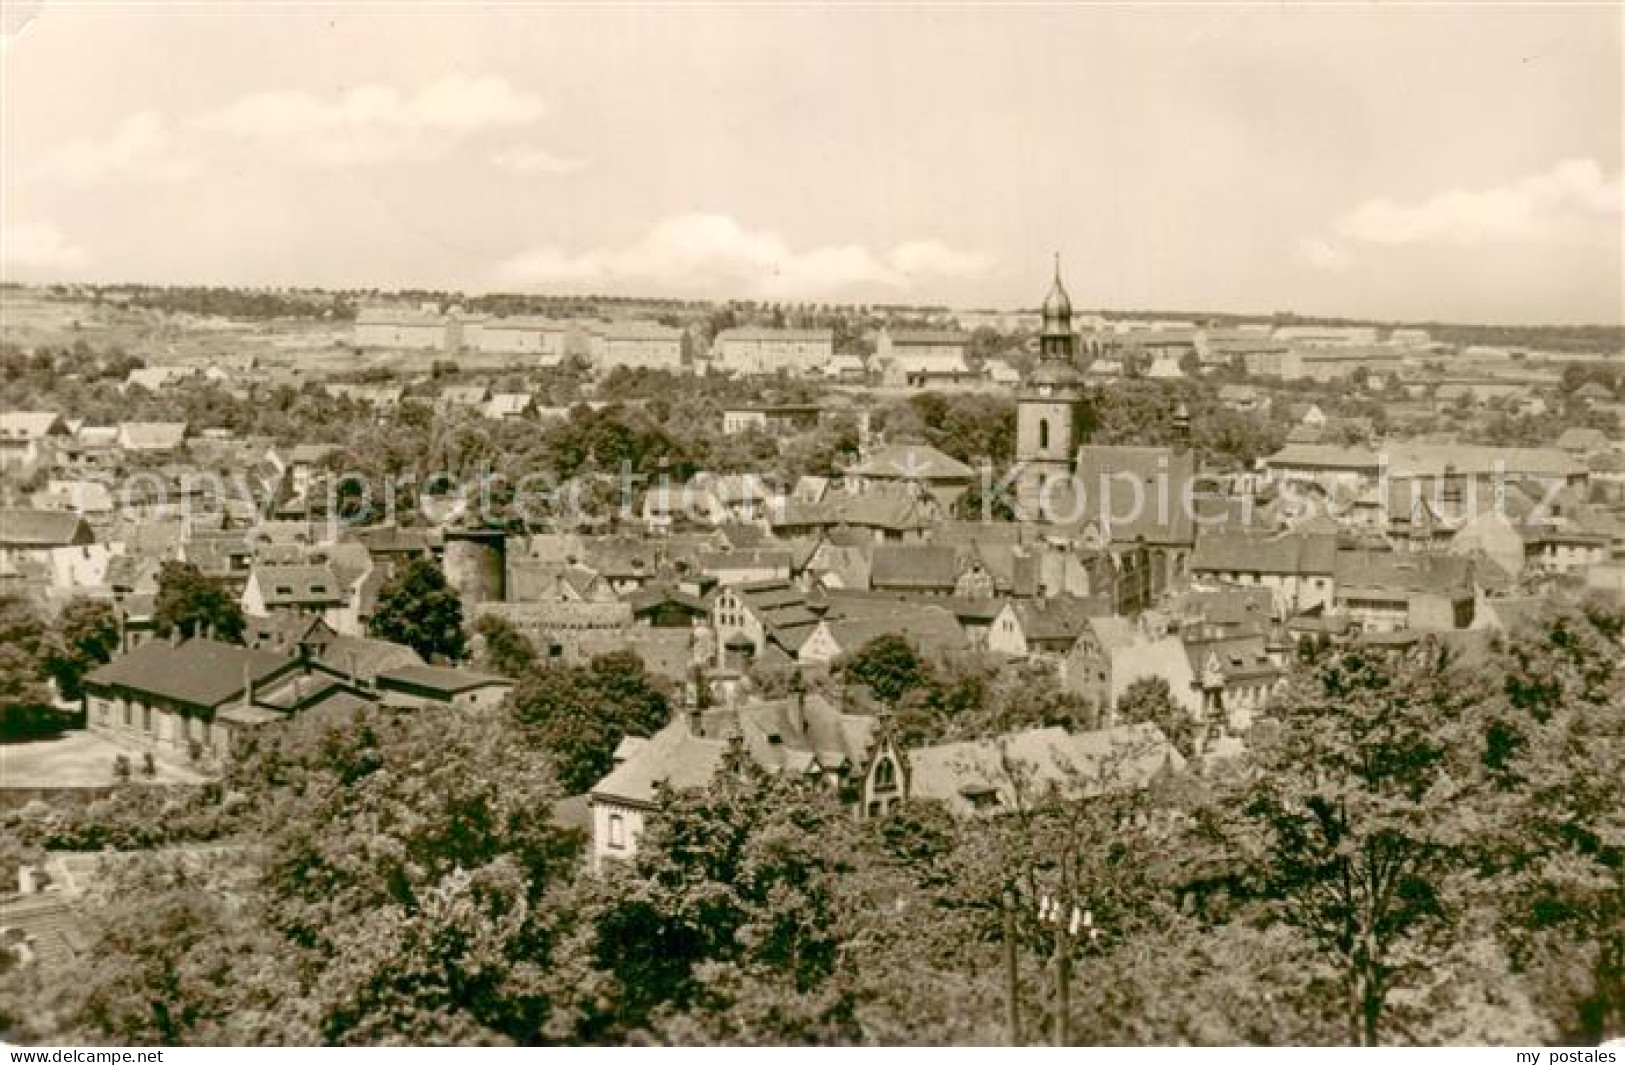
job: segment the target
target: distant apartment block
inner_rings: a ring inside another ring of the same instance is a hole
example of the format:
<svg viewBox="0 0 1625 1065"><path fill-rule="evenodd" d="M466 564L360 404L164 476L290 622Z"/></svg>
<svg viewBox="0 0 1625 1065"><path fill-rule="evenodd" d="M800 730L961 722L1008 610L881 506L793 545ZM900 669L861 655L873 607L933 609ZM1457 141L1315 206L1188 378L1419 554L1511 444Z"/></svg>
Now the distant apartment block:
<svg viewBox="0 0 1625 1065"><path fill-rule="evenodd" d="M353 336L355 347L366 349L411 350L446 350L454 345L446 317L432 310L385 307L362 308L357 315Z"/></svg>
<svg viewBox="0 0 1625 1065"><path fill-rule="evenodd" d="M721 331L714 340L711 352L713 369L745 375L773 374L782 371L796 375L822 373L834 357L833 332L828 329L779 329L755 327L743 327Z"/></svg>
<svg viewBox="0 0 1625 1065"><path fill-rule="evenodd" d="M682 350L683 330L648 321L622 321L618 322L594 322L586 326L590 359L595 369L604 372L617 368L681 371L683 367Z"/></svg>
<svg viewBox="0 0 1625 1065"><path fill-rule="evenodd" d="M557 365L564 360L570 349L574 324L568 321L534 316L478 317L465 320L462 329L462 341L465 349L487 354L534 356L540 365Z"/></svg>

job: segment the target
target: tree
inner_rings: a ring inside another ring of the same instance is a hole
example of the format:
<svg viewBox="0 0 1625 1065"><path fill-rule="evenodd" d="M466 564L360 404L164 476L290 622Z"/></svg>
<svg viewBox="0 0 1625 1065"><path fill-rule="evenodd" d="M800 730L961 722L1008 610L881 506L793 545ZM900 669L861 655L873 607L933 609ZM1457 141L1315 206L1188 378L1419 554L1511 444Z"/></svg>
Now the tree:
<svg viewBox="0 0 1625 1065"><path fill-rule="evenodd" d="M511 714L530 741L551 754L559 782L571 795L586 791L612 767L614 750L626 736L649 736L667 723L670 713L667 698L644 669L642 662L633 652L615 652L594 658L588 666L547 665L524 674L510 696Z"/></svg>
<svg viewBox="0 0 1625 1065"><path fill-rule="evenodd" d="M842 664L841 671L847 679L865 685L880 700L894 707L911 691L927 686L930 681L930 672L907 639L900 635L889 633L873 638Z"/></svg>
<svg viewBox="0 0 1625 1065"><path fill-rule="evenodd" d="M22 738L56 730L60 725L51 709L50 693L43 679L41 657L47 638L45 626L28 602L20 597L8 594L0 597L0 735L7 739Z"/></svg>
<svg viewBox="0 0 1625 1065"><path fill-rule="evenodd" d="M1148 676L1135 680L1123 691L1116 704L1115 713L1118 720L1125 724L1148 722L1157 726L1182 755L1189 759L1195 755L1196 725L1189 712L1176 703L1166 679L1159 676Z"/></svg>
<svg viewBox="0 0 1625 1065"><path fill-rule="evenodd" d="M230 594L221 580L204 575L195 564L174 560L164 562L159 574L158 591L154 608L154 632L162 639L177 631L186 639L208 636L227 642L240 642L245 626L245 619L239 603Z"/></svg>
<svg viewBox="0 0 1625 1065"><path fill-rule="evenodd" d="M1618 770L1625 757L1625 671L1619 651L1620 614L1605 601L1587 600L1579 609L1555 608L1525 622L1494 649L1498 687L1484 707L1480 725L1488 785L1478 805L1490 824L1480 857L1500 945L1527 980L1532 998L1554 1029L1545 1036L1565 1043L1598 1042L1625 1032L1625 781Z"/></svg>
<svg viewBox="0 0 1625 1065"><path fill-rule="evenodd" d="M416 558L409 561L382 586L368 627L372 636L411 647L430 662L438 658L455 661L464 656L463 606L460 597L447 583L443 571L428 558Z"/></svg>
<svg viewBox="0 0 1625 1065"><path fill-rule="evenodd" d="M566 963L563 982L572 995L570 1040L623 1040L643 1030L667 1042L816 1043L851 1041L857 1036L848 986L852 961L841 945L861 907L843 905L855 853L863 849L852 818L817 781L785 775L770 777L741 751L733 751L704 790L665 791L625 875L606 877L581 903L582 920L563 952L591 970L590 977Z"/></svg>
<svg viewBox="0 0 1625 1065"><path fill-rule="evenodd" d="M82 681L85 675L99 665L107 663L119 648L119 626L113 607L107 602L80 598L69 603L58 618L44 661L44 669L55 681L60 694L64 699L77 700L82 696Z"/></svg>
<svg viewBox="0 0 1625 1065"><path fill-rule="evenodd" d="M1382 1038L1392 990L1425 975L1441 955L1442 939L1452 915L1454 880L1468 868L1467 841L1472 833L1472 768L1460 756L1475 694L1441 649L1426 644L1397 662L1380 650L1350 650L1331 656L1281 700L1278 734L1258 751L1258 773L1237 803L1241 831L1237 838L1278 918L1308 935L1321 958L1338 974L1349 1041L1357 1045L1377 1045Z"/></svg>
<svg viewBox="0 0 1625 1065"><path fill-rule="evenodd" d="M522 676L535 665L537 653L529 638L507 619L494 615L483 615L474 624L474 637L479 649L474 657L481 667L499 675L516 679Z"/></svg>

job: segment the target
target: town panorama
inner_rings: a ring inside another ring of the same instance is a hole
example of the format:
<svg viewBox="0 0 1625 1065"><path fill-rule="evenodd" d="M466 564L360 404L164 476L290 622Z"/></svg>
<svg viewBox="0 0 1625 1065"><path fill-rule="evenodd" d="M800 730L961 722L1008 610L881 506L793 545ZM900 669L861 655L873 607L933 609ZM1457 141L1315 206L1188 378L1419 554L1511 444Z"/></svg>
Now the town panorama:
<svg viewBox="0 0 1625 1065"><path fill-rule="evenodd" d="M10 216L0 320L0 1040L27 1046L550 1045L1572 1046L1579 1062L1617 1062L1625 1023L1625 333L1616 292L1539 280L1575 247L1621 247L1619 158L1537 160L1500 188L1489 171L1438 181L1434 200L1372 184L1365 207L1228 290L1230 256L1116 193L1074 203L1022 164L956 242L805 236L791 219L861 190L786 180L776 209L790 239L701 211L675 214L632 241L559 220L556 241L489 274L448 241L443 263L397 250L438 213L400 214L364 269L364 207L297 229L326 208L328 178L440 188L493 159L541 199L588 196L621 127L543 118L533 81L358 75L347 95L283 85L186 119L142 98L112 139L30 147L25 103L3 169L28 218ZM1131 181L1201 182L1131 166L1133 130L1099 135L1019 116L1045 93L1013 89L1054 34L1127 28L1089 47L1128 57L1149 15L1112 11L886 13L785 8L692 59L730 92L682 128L698 158L752 126L802 72L744 60L793 20L957 49L956 25L979 19L1000 127ZM108 170L162 214L177 191L225 241L121 241L147 214L78 227L55 205L92 204ZM858 104L838 134L807 100L815 142L860 170L879 141L913 148L942 132L929 108L861 134ZM314 152L297 211L247 194L254 170ZM680 13L631 10L557 27L595 55L610 24L692 26ZM8 95L50 84L24 66L57 14L7 37ZM1122 72L1110 82L1149 124L1193 100ZM571 155L480 140L553 120L584 138ZM853 43L853 75L883 100L907 98L879 51ZM1384 255L1432 242L1412 282L1358 280ZM1158 240L1212 270L1132 282ZM912 176L941 218L972 209L947 174ZM310 277L237 273L282 239ZM1559 235L1511 272L1484 265L1549 222ZM486 202L473 178L442 209L478 230ZM419 30L380 18L378 43L438 56ZM1450 78L1498 80L1504 67L1473 44ZM1079 219L1119 213L1118 247L1078 239ZM653 167L601 176L668 192L676 179ZM226 16L160 30L236 41ZM1408 57L1413 11L1377 36ZM1287 106L1267 93L1246 105L1285 130ZM1178 126L1226 166L1194 110ZM1242 217L1262 233L1290 198ZM211 197L244 195L229 223Z"/></svg>

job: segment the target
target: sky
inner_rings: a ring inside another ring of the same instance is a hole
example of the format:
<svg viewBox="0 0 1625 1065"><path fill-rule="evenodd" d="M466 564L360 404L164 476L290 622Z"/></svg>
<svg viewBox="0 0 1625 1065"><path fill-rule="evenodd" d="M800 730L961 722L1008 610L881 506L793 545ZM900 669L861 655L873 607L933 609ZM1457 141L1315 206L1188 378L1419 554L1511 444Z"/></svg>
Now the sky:
<svg viewBox="0 0 1625 1065"><path fill-rule="evenodd" d="M1075 305L1098 310L1168 309L1521 323L1625 321L1625 195L1621 182L1625 113L1622 5L1550 6L798 6L592 7L92 6L5 0L0 160L0 262L7 280L293 285L1025 307L1042 299L1058 251Z"/></svg>

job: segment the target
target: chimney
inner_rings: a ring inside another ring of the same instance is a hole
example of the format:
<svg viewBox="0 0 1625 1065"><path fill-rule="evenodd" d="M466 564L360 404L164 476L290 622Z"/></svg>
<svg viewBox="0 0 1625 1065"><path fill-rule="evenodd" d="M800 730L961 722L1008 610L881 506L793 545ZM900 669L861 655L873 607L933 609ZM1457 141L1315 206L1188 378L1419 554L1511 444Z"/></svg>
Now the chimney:
<svg viewBox="0 0 1625 1065"><path fill-rule="evenodd" d="M1180 403L1174 414L1172 423L1173 443L1173 449L1176 454L1183 454L1189 450L1191 441L1191 418L1188 408L1184 403Z"/></svg>
<svg viewBox="0 0 1625 1065"><path fill-rule="evenodd" d="M790 710L790 724L798 735L805 736L807 730L806 717L806 687L805 678L798 669L792 676L790 682L791 699Z"/></svg>
<svg viewBox="0 0 1625 1065"><path fill-rule="evenodd" d="M357 655L353 650L347 653L348 676L351 684L358 687L360 686L359 674L357 662Z"/></svg>

